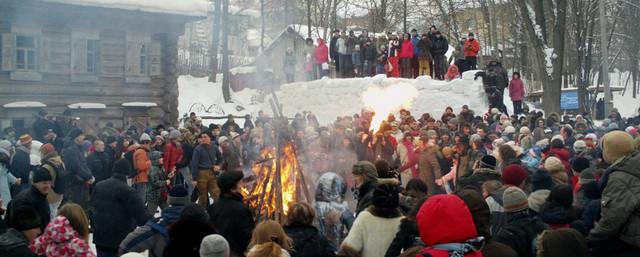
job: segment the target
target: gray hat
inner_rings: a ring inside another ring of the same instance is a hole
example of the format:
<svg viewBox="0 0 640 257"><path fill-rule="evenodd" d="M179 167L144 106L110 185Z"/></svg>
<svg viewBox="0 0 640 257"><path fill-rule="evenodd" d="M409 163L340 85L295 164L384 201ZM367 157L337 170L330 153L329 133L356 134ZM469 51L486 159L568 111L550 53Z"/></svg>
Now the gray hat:
<svg viewBox="0 0 640 257"><path fill-rule="evenodd" d="M376 168L374 164L368 161L361 161L354 165L353 168L352 173L355 175L361 175L364 177L365 181L376 181L378 177L377 169Z"/></svg>
<svg viewBox="0 0 640 257"><path fill-rule="evenodd" d="M547 199L550 193L550 190L544 189L540 190L538 190L531 193L528 198L528 205L530 209L538 213L540 212L542 206L543 206Z"/></svg>
<svg viewBox="0 0 640 257"><path fill-rule="evenodd" d="M176 139L180 137L181 136L181 132L178 130L174 130L176 129L169 131L169 139Z"/></svg>
<svg viewBox="0 0 640 257"><path fill-rule="evenodd" d="M506 189L503 194L503 205L505 213L511 213L523 211L528 209L528 202L526 193L521 189L517 187L513 186Z"/></svg>
<svg viewBox="0 0 640 257"><path fill-rule="evenodd" d="M201 257L228 257L230 254L230 248L229 244L225 238L217 234L212 234L204 237L201 243L199 253Z"/></svg>
<svg viewBox="0 0 640 257"><path fill-rule="evenodd" d="M587 150L587 146L585 141L581 140L578 140L574 142L573 149L576 152L583 152Z"/></svg>
<svg viewBox="0 0 640 257"><path fill-rule="evenodd" d="M147 141L151 141L151 138L149 134L145 133L143 133L140 138L140 142Z"/></svg>

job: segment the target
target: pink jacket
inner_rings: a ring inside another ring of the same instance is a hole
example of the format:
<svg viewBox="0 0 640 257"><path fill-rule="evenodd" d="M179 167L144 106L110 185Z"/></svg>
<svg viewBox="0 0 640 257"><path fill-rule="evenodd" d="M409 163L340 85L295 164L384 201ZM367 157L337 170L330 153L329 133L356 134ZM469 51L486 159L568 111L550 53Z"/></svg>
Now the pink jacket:
<svg viewBox="0 0 640 257"><path fill-rule="evenodd" d="M325 63L329 61L328 52L328 48L325 43L323 39L319 38L318 41L318 45L315 50L315 62L316 64L320 64Z"/></svg>
<svg viewBox="0 0 640 257"><path fill-rule="evenodd" d="M51 257L95 257L88 244L80 238L78 232L75 231L65 216L58 216L47 225L43 234L37 238L31 243L30 247L34 254Z"/></svg>
<svg viewBox="0 0 640 257"><path fill-rule="evenodd" d="M414 52L413 45L411 41L412 40L403 40L401 44L401 48L398 57L403 58L413 58Z"/></svg>
<svg viewBox="0 0 640 257"><path fill-rule="evenodd" d="M525 93L524 84L522 80L520 79L512 79L508 87L509 90L509 94L512 101L522 101L524 98Z"/></svg>

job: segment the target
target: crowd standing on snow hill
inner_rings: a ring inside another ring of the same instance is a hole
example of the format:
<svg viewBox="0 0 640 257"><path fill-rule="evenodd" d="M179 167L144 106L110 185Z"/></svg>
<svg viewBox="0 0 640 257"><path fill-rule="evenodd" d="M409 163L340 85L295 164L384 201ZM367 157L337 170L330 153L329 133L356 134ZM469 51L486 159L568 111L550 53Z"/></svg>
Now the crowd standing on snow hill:
<svg viewBox="0 0 640 257"><path fill-rule="evenodd" d="M288 49L283 59L283 66L286 76L286 82L291 83L297 78L303 78L308 81L318 79L329 75L331 67L335 68L335 77L342 78L364 77L385 74L390 77L415 78L419 76L427 75L440 80L451 80L459 77L465 71L477 69L477 60L481 47L479 42L472 32L462 38L461 42L456 44L450 61L445 55L449 50L450 45L448 39L433 25L429 31L420 33L416 29L412 29L410 33L398 33L387 32L376 36L364 30L358 35L354 31L334 30L330 37L330 41L326 43L323 38L318 38L315 47L312 38L306 38L305 49L302 56L297 56L293 53L293 49ZM455 67L459 74L447 74L451 67ZM304 63L297 63L296 59L304 60Z"/></svg>
<svg viewBox="0 0 640 257"><path fill-rule="evenodd" d="M135 127L117 129L111 124L92 133L70 126L60 145L54 141L40 142L32 137L52 124L45 118L35 124L32 133L3 135L0 144L0 256L116 256L147 251L150 256L349 256L379 257L404 256L635 256L640 254L640 217L637 213L640 203L635 196L640 193L640 139L638 132L640 115L623 119L615 109L603 122L594 122L588 113L571 117L521 109L519 115L508 116L498 105L485 112L466 106L444 106L441 117L426 113L416 115L405 109L387 115L380 126L371 124L374 113L366 109L322 126L313 113L304 111L290 120L274 118L261 111L256 118L246 117L242 127L230 116L223 124L206 126L194 112L179 128L159 126L142 130ZM307 203L292 203L282 224L261 219L246 203L243 189L251 186L254 165L263 161L261 153L284 142L292 145L314 200ZM504 73L484 74L495 91L508 89L514 100L519 93L517 82L507 83ZM412 51L392 56L401 66L410 67ZM392 47L410 43L390 35ZM89 240L89 226L94 236ZM95 244L96 253L89 250Z"/></svg>

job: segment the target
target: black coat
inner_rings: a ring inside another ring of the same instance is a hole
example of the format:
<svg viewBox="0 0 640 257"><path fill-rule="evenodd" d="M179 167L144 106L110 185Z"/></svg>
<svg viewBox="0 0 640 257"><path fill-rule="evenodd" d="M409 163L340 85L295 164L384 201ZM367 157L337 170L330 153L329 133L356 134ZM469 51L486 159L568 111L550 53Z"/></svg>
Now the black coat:
<svg viewBox="0 0 640 257"><path fill-rule="evenodd" d="M518 213L516 214L511 214L508 218L508 223L494 236L494 240L507 245L517 252L518 256L525 257L531 257L535 256L532 249L533 246L532 241L547 227L537 219L529 217L527 213Z"/></svg>
<svg viewBox="0 0 640 257"><path fill-rule="evenodd" d="M108 153L104 152L92 152L87 158L87 164L92 173L95 178L96 183L107 179L111 177L112 161Z"/></svg>
<svg viewBox="0 0 640 257"><path fill-rule="evenodd" d="M239 256L244 256L244 252L248 249L249 242L251 238L252 232L255 225L253 215L250 209L243 204L242 196L238 193L225 193L220 196L220 199L209 208L208 212L210 216L210 221L218 231L229 243L231 252Z"/></svg>
<svg viewBox="0 0 640 257"><path fill-rule="evenodd" d="M26 206L34 208L40 217L41 222L40 227L41 231L43 231L50 221L50 210L48 201L47 196L42 194L32 185L30 188L19 193L8 205L6 217L5 217L8 227L14 227L16 219L19 219L19 217L12 217L12 211L22 206Z"/></svg>
<svg viewBox="0 0 640 257"><path fill-rule="evenodd" d="M85 155L81 145L78 145L72 142L68 142L67 147L63 150L61 155L64 161L66 173L70 176L64 180L72 185L81 184L91 179L92 175L91 171L87 165L87 163Z"/></svg>
<svg viewBox="0 0 640 257"><path fill-rule="evenodd" d="M5 257L35 257L38 256L29 249L29 243L27 239L23 233L14 229L10 229L5 233L0 236L0 256Z"/></svg>
<svg viewBox="0 0 640 257"><path fill-rule="evenodd" d="M442 37L438 38L434 37L432 41L430 52L431 52L432 56L440 55L444 55L447 51L449 46L448 47L448 43L447 39L441 36Z"/></svg>
<svg viewBox="0 0 640 257"><path fill-rule="evenodd" d="M418 228L415 220L410 220L405 218L401 221L400 229L396 234L385 255L387 257L395 257L400 255L402 251L406 251L410 248L417 246L424 246L424 243L420 239Z"/></svg>
<svg viewBox="0 0 640 257"><path fill-rule="evenodd" d="M92 201L92 205L94 209L92 220L92 226L94 233L94 242L96 246L106 249L117 251L120 244L130 232L131 232L138 226L144 225L147 219L144 204L134 189L127 185L125 175L114 174L114 176L95 185Z"/></svg>
<svg viewBox="0 0 640 257"><path fill-rule="evenodd" d="M356 210L356 216L362 211L363 211L367 208L373 204L373 193L377 184L373 181L369 181L371 182L366 182L358 188L358 200Z"/></svg>
<svg viewBox="0 0 640 257"><path fill-rule="evenodd" d="M298 226L286 226L284 229L288 236L293 239L293 245L294 249L290 252L291 257L333 257L335 255L329 242L325 237L321 235L315 227L308 225L302 225Z"/></svg>
<svg viewBox="0 0 640 257"><path fill-rule="evenodd" d="M24 146L17 146L15 153L11 160L10 169L11 173L17 178L21 178L25 182L29 181L29 174L31 170L30 160L30 156L29 154L30 150L25 148Z"/></svg>

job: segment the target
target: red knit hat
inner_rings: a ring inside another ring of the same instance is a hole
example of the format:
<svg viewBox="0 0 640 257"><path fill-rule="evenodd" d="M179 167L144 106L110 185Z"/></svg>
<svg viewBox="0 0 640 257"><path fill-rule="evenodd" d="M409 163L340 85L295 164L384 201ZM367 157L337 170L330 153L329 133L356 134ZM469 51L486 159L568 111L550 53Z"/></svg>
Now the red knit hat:
<svg viewBox="0 0 640 257"><path fill-rule="evenodd" d="M511 164L504 168L502 172L502 183L506 185L520 186L524 181L525 180L527 175L525 170L522 166L514 164Z"/></svg>
<svg viewBox="0 0 640 257"><path fill-rule="evenodd" d="M43 145L42 145L40 149L41 154L43 157L50 153L55 151L55 147L52 144L48 143Z"/></svg>

